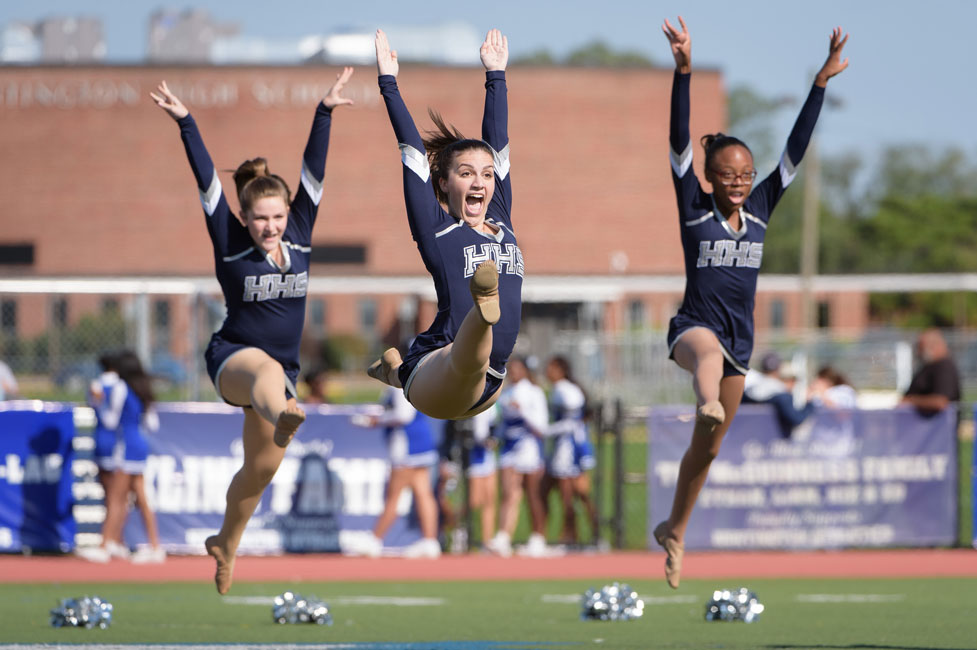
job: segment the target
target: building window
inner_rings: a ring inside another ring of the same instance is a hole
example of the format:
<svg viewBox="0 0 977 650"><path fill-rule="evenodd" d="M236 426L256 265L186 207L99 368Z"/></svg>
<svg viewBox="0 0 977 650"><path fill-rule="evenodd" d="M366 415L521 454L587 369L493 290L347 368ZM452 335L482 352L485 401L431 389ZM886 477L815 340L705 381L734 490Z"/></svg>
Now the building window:
<svg viewBox="0 0 977 650"><path fill-rule="evenodd" d="M366 247L363 245L349 245L323 244L313 243L310 258L310 263L322 264L362 265L366 263Z"/></svg>
<svg viewBox="0 0 977 650"><path fill-rule="evenodd" d="M118 314L120 305L119 304L119 300L116 298L104 298L101 303L101 309L103 314Z"/></svg>
<svg viewBox="0 0 977 650"><path fill-rule="evenodd" d="M156 351L165 351L169 350L171 341L171 319L170 302L166 299L158 299L153 302L153 335L154 347Z"/></svg>
<svg viewBox="0 0 977 650"><path fill-rule="evenodd" d="M636 299L629 302L628 310L630 329L639 330L645 328L646 316L646 311L644 302Z"/></svg>
<svg viewBox="0 0 977 650"><path fill-rule="evenodd" d="M784 326L784 303L782 299L774 299L771 301L770 312L770 326L774 329L782 329Z"/></svg>
<svg viewBox="0 0 977 650"><path fill-rule="evenodd" d="M17 331L17 302L13 300L2 300L0 303L0 333L11 336L15 336Z"/></svg>
<svg viewBox="0 0 977 650"><path fill-rule="evenodd" d="M376 327L377 319L377 305L376 300L369 298L359 300L358 305L360 328L364 334L369 335L373 333Z"/></svg>
<svg viewBox="0 0 977 650"><path fill-rule="evenodd" d="M0 265L34 265L34 244L0 244Z"/></svg>
<svg viewBox="0 0 977 650"><path fill-rule="evenodd" d="M826 328L830 327L830 303L827 301L819 301L817 304L817 328Z"/></svg>
<svg viewBox="0 0 977 650"><path fill-rule="evenodd" d="M325 334L326 314L326 301L322 299L312 299L308 301L308 324L312 330L313 336L321 336Z"/></svg>
<svg viewBox="0 0 977 650"><path fill-rule="evenodd" d="M63 297L58 297L53 300L52 307L52 315L53 325L58 328L63 328L67 326L68 322L68 306L67 299Z"/></svg>

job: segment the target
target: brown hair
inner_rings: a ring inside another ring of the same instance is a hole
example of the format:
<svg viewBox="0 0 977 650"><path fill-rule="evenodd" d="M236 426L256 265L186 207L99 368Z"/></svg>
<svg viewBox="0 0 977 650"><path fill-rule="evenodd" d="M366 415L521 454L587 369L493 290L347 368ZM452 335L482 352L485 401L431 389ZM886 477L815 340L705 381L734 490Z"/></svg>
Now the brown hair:
<svg viewBox="0 0 977 650"><path fill-rule="evenodd" d="M752 157L752 152L748 146L738 138L720 132L715 134L708 134L702 137L700 141L705 151L705 160L704 164L707 169L711 169L712 162L716 154L720 151L731 146L740 146L747 150Z"/></svg>
<svg viewBox="0 0 977 650"><path fill-rule="evenodd" d="M429 114L437 129L427 131L423 140L428 157L433 187L439 202L447 205L447 196L441 189L439 180L448 176L448 171L455 155L462 152L472 150L482 150L494 157L494 150L483 140L466 138L457 128L452 125L446 124L438 112L428 109Z"/></svg>
<svg viewBox="0 0 977 650"><path fill-rule="evenodd" d="M280 196L288 207L290 203L290 191L286 183L280 176L270 173L266 159L260 157L244 161L234 172L233 177L237 191L242 213L248 213L256 201L269 196Z"/></svg>

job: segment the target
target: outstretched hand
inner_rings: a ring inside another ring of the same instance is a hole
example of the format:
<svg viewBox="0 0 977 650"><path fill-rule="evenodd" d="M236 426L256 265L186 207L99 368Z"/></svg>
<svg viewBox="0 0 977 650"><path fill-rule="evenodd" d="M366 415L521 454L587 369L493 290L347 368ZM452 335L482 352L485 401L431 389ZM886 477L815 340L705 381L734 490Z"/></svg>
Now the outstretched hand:
<svg viewBox="0 0 977 650"><path fill-rule="evenodd" d="M480 48L480 57L483 65L487 71L504 71L506 67L509 54L507 37L502 34L500 30L496 29L491 29L487 34L485 40Z"/></svg>
<svg viewBox="0 0 977 650"><path fill-rule="evenodd" d="M681 32L672 26L666 18L662 28L664 33L669 41L672 53L676 63L676 68L682 73L687 73L691 72L691 40L689 32L683 18L679 15L678 19L681 27Z"/></svg>
<svg viewBox="0 0 977 650"><path fill-rule="evenodd" d="M829 54L827 59L816 77L815 84L821 87L825 87L827 83L828 79L840 73L848 67L849 61L847 57L841 61L841 53L848 39L849 34L844 34L841 27L834 28L830 37Z"/></svg>
<svg viewBox="0 0 977 650"><path fill-rule="evenodd" d="M378 74L381 75L391 75L396 77L399 71L399 65L396 51L391 50L386 34L381 29L377 29L375 40Z"/></svg>
<svg viewBox="0 0 977 650"><path fill-rule="evenodd" d="M342 92L345 85L349 80L354 72L352 67L346 66L341 73L337 74L337 80L322 100L323 105L327 108L331 109L340 105L350 105L355 104L353 100L342 96Z"/></svg>
<svg viewBox="0 0 977 650"><path fill-rule="evenodd" d="M188 110L185 106L169 89L165 81L163 81L158 85L156 93L150 91L150 96L156 103L160 107L170 115L175 120L181 119L189 114Z"/></svg>

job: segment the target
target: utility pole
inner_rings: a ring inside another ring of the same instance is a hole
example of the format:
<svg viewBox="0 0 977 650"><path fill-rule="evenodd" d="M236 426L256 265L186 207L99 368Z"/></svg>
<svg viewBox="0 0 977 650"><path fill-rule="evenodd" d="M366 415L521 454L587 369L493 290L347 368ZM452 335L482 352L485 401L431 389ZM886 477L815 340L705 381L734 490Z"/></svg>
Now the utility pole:
<svg viewBox="0 0 977 650"><path fill-rule="evenodd" d="M805 340L811 340L817 325L817 315L816 302L813 289L813 281L818 273L819 241L819 228L818 224L820 200L820 163L817 139L812 136L804 161L805 172L804 193L802 213L802 233L800 266L802 298L801 313L801 323Z"/></svg>

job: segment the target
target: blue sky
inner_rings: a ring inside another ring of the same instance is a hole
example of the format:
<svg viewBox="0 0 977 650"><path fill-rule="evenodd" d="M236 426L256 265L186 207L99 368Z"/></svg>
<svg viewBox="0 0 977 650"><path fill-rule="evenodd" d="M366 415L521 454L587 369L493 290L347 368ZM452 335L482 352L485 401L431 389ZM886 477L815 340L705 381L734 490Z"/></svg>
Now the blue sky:
<svg viewBox="0 0 977 650"><path fill-rule="evenodd" d="M220 21L238 23L243 35L279 38L329 32L338 28L428 24L447 21L465 21L481 31L497 26L508 35L513 56L545 48L560 56L592 39L602 39L618 49L637 49L665 66L673 62L660 26L665 17L685 16L693 39L693 64L720 68L729 86L748 84L766 96L805 96L813 74L826 57L829 30L838 24L852 35L845 52L851 59L851 68L829 83L829 92L843 101L843 107L823 113L818 133L823 151L828 155L856 151L873 164L886 144L902 143L926 144L936 148L961 146L972 160L977 159L977 133L972 116L977 105L977 76L972 69L977 56L977 3L966 0L931 0L925 3L902 0L821 0L803 3L778 0L694 0L683 3L642 0L565 0L561 2L539 2L532 0L494 0L484 3L388 0L307 1L297 0L192 0L192 4L167 4L151 0L34 0L30 3L0 2L0 24L55 15L93 15L104 21L109 62L136 62L145 58L148 15L162 5L181 9L191 6L207 9ZM776 126L785 138L793 117L787 110Z"/></svg>

